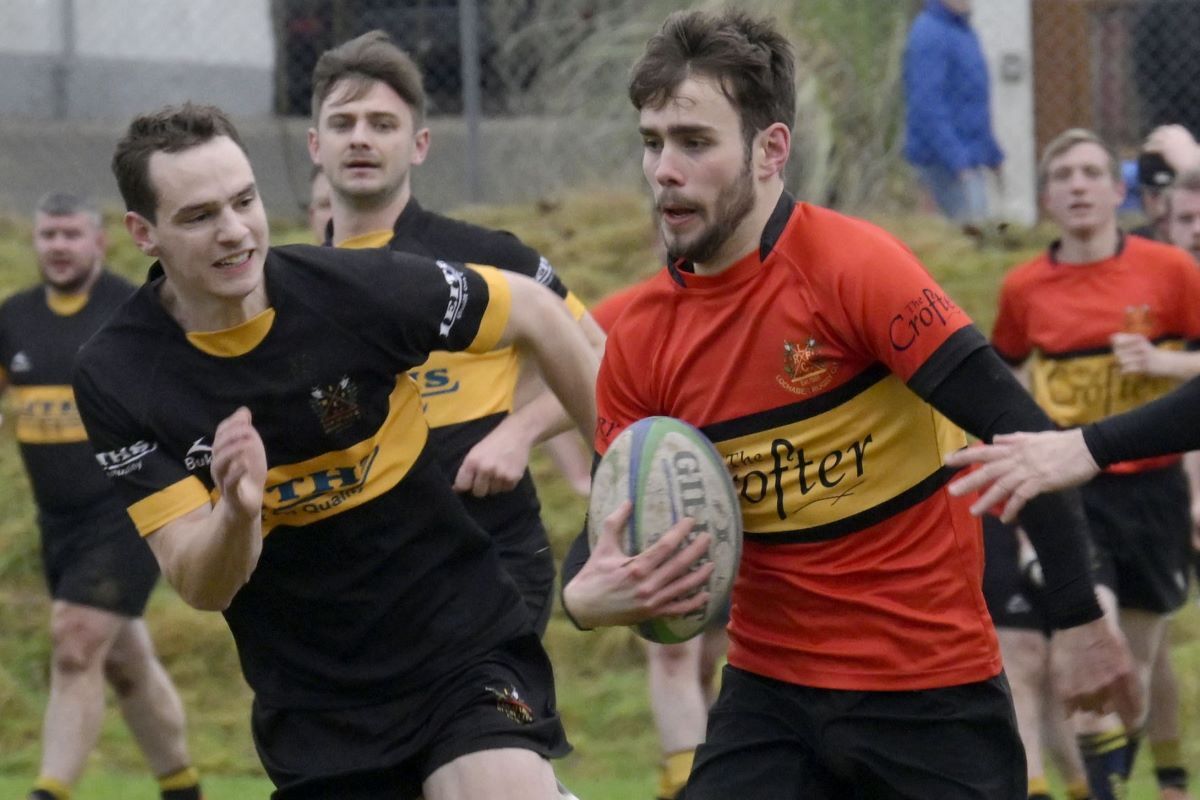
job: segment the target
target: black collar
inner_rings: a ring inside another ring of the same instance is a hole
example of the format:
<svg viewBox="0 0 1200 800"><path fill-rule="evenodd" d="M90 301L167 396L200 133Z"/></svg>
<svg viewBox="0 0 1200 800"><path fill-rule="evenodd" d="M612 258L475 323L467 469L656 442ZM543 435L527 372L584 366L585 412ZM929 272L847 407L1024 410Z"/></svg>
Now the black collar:
<svg viewBox="0 0 1200 800"><path fill-rule="evenodd" d="M414 195L411 195L403 210L394 223L393 230L394 235L399 234L406 225L414 224L421 215L423 211ZM327 223L325 229L325 238L323 244L330 247L333 243L333 223L332 218Z"/></svg>
<svg viewBox="0 0 1200 800"><path fill-rule="evenodd" d="M764 227L760 241L759 260L765 261L775 247L791 216L796 202L793 196L785 190L781 194L776 206ZM694 274L695 270L693 263L684 259L679 259L668 263L667 268L673 280L680 286L687 286L683 274L687 273Z"/></svg>
<svg viewBox="0 0 1200 800"><path fill-rule="evenodd" d="M1059 265L1058 252L1062 243L1061 239L1056 239L1048 246L1048 258L1051 264ZM1114 253L1109 257L1114 258L1122 254L1126 243L1126 235L1123 230L1118 230L1118 236L1117 245Z"/></svg>

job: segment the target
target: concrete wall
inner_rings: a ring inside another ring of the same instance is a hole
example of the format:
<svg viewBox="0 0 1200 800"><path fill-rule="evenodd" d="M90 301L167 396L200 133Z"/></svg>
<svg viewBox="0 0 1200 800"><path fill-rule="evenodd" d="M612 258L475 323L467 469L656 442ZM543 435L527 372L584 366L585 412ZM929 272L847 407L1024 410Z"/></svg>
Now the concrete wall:
<svg viewBox="0 0 1200 800"><path fill-rule="evenodd" d="M268 0L0 0L3 23L0 27L0 114L40 118L125 119L138 111L188 99L216 103L235 114L267 114L273 109L275 53Z"/></svg>
<svg viewBox="0 0 1200 800"><path fill-rule="evenodd" d="M1031 10L1030 0L974 0L972 22L980 37L991 75L993 127L1006 157L1003 170L1003 179L997 190L992 207L1005 219L1029 224L1036 220L1038 214L1035 177L1036 168Z"/></svg>

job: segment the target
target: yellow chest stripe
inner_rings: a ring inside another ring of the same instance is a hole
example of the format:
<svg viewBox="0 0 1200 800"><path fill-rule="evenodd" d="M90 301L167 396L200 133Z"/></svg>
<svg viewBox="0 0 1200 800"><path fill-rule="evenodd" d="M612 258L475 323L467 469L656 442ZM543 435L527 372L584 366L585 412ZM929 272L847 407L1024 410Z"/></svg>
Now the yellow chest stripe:
<svg viewBox="0 0 1200 800"><path fill-rule="evenodd" d="M23 444L54 444L85 442L87 437L76 406L72 388L67 385L12 386L13 398L16 409L16 439Z"/></svg>
<svg viewBox="0 0 1200 800"><path fill-rule="evenodd" d="M966 445L965 434L912 393L896 376L887 377L835 408L801 421L715 443L731 471L741 503L745 528L750 533L783 533L828 525L874 509L924 480L942 468L944 454Z"/></svg>
<svg viewBox="0 0 1200 800"><path fill-rule="evenodd" d="M1048 360L1036 353L1031 361L1031 394L1056 424L1065 427L1078 426L1133 409L1170 392L1180 383L1175 379L1122 373L1111 353ZM1159 344L1163 349L1183 350L1181 341Z"/></svg>

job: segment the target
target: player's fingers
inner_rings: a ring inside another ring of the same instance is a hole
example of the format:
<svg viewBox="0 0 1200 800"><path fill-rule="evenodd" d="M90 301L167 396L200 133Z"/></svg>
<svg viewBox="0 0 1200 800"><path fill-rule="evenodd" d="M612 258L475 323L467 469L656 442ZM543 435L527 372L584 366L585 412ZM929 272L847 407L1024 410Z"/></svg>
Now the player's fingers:
<svg viewBox="0 0 1200 800"><path fill-rule="evenodd" d="M601 522L601 533L597 540L596 545L593 551L609 550L625 555L625 551L621 546L621 532L625 529L631 514L633 506L631 501L625 500Z"/></svg>
<svg viewBox="0 0 1200 800"><path fill-rule="evenodd" d="M652 545L644 550L639 559L650 570L656 569L661 564L671 558L681 546L692 529L695 521L689 517L684 517L673 525Z"/></svg>
<svg viewBox="0 0 1200 800"><path fill-rule="evenodd" d="M1113 691L1112 706L1121 719L1127 730L1137 730L1144 717L1143 696L1139 689L1137 677L1131 672L1126 672L1118 680Z"/></svg>
<svg viewBox="0 0 1200 800"><path fill-rule="evenodd" d="M985 485L978 500L973 503L970 508L971 513L976 516L982 516L998 505L1007 501L1010 495L1010 491L1004 484L1002 480L997 480Z"/></svg>
<svg viewBox="0 0 1200 800"><path fill-rule="evenodd" d="M468 458L461 464L451 488L456 492L466 492L472 489L475 481L475 467L473 461Z"/></svg>
<svg viewBox="0 0 1200 800"><path fill-rule="evenodd" d="M491 490L491 477L489 472L484 469L478 469L475 474L471 489L472 496L479 498L487 497Z"/></svg>
<svg viewBox="0 0 1200 800"><path fill-rule="evenodd" d="M654 616L680 616L692 613L701 609L709 602L710 596L708 592L699 592L689 597L679 597L662 606Z"/></svg>

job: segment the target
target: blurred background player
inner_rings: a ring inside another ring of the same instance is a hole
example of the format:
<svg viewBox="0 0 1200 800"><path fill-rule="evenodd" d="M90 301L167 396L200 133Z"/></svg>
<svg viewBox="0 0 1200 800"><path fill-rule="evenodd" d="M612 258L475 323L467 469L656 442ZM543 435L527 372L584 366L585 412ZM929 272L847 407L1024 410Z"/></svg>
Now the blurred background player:
<svg viewBox="0 0 1200 800"><path fill-rule="evenodd" d="M313 126L309 132L309 150L314 163L320 165L332 188L332 244L341 247L387 247L396 251L499 267L531 277L559 294L596 348L602 348L603 335L582 304L561 282L548 261L513 235L454 220L421 207L412 192L412 169L424 161L430 145L430 130L424 125L425 97L419 68L382 31L371 31L326 52L318 61L313 76ZM495 538L504 568L521 589L537 632L544 632L552 608L555 568L534 485L527 468L532 445L570 427L560 404L544 387L535 369L511 347L485 354L437 353L411 373L421 389L424 408L441 466L474 519Z"/></svg>
<svg viewBox="0 0 1200 800"><path fill-rule="evenodd" d="M1119 363L1111 337L1119 332L1141 334L1163 348L1181 349L1200 338L1200 274L1180 250L1120 232L1115 215L1125 192L1116 157L1094 133L1075 128L1060 135L1046 147L1037 171L1042 204L1062 235L1045 254L1012 270L1004 280L993 336L993 347L1016 369L1027 369L1032 395L1060 427L1078 426L1166 394L1175 381L1122 372L1114 383L1111 370ZM1152 666L1165 646L1166 620L1186 599L1191 524L1187 483L1176 457L1117 465L1081 490L1097 557L1098 580L1110 614L1116 614L1136 662L1143 693L1148 691ZM1121 795L1113 786L1129 778L1144 718L1122 733L1116 720L1083 720L1080 740L1092 791L1099 798Z"/></svg>
<svg viewBox="0 0 1200 800"><path fill-rule="evenodd" d="M930 193L941 213L952 221L976 230L988 217L988 171L999 174L1004 157L992 131L988 68L977 36L970 25L971 0L928 0L910 29L904 54L903 75L906 104L904 156L915 168L922 184Z"/></svg>
<svg viewBox="0 0 1200 800"><path fill-rule="evenodd" d="M70 384L76 351L133 292L132 285L103 268L106 242L98 209L85 199L66 193L50 193L39 201L34 215L33 242L42 284L11 296L0 308L0 392L9 386L14 396L16 436L37 504L44 570L52 598L50 692L44 719L40 773L30 797L34 800L67 800L99 738L105 710L105 684L111 686L119 710L159 781L163 799L199 800L198 772L190 766L182 701L154 650L142 613L160 572L151 552L139 538L114 489L97 464L78 413Z"/></svg>
<svg viewBox="0 0 1200 800"><path fill-rule="evenodd" d="M985 517L982 521L985 551L983 591L990 615L995 625L1007 677L1011 688L1019 733L1024 746L1029 783L1028 800L1051 800L1044 765L1044 753L1049 753L1066 785L1070 800L1087 800L1090 796L1085 772L1073 734L1052 680L1051 659L1052 630L1043 607L1041 569L1031 545L1018 527L1002 523L993 517Z"/></svg>
<svg viewBox="0 0 1200 800"><path fill-rule="evenodd" d="M332 190L327 177L320 165L313 165L311 173L309 201L305 208L307 220L315 242L322 243L326 240L329 225L332 218Z"/></svg>

